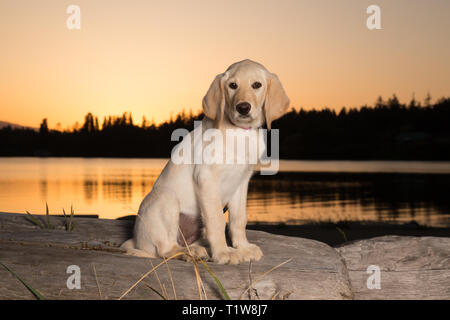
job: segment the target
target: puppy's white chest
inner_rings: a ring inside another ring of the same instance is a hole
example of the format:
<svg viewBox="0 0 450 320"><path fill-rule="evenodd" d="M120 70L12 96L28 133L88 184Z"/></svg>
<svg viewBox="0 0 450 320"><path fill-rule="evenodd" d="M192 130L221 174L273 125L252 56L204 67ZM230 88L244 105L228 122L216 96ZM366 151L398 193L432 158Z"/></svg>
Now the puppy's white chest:
<svg viewBox="0 0 450 320"><path fill-rule="evenodd" d="M254 166L250 165L229 165L224 168L220 177L219 186L221 200L223 205L226 205L242 184L243 183L247 183L252 173Z"/></svg>

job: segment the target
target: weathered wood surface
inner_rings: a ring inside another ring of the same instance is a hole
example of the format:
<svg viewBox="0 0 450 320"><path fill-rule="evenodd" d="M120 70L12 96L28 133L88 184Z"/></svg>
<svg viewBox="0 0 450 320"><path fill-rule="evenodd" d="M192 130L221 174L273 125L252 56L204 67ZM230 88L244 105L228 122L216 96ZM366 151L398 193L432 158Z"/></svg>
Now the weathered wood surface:
<svg viewBox="0 0 450 320"><path fill-rule="evenodd" d="M274 297L282 299L450 299L450 238L389 236L380 237L348 243L335 248L314 240L274 235L259 231L249 231L247 233L251 242L258 244L264 252L263 260L252 264L252 275L253 282L266 271L292 257L292 260L264 277L243 299L269 299ZM51 217L52 230L40 229L28 220L25 215L0 213L0 261L12 269L47 298L54 299L117 299L145 273L151 269L150 261L156 266L162 259L148 259L126 256L118 249L118 245L130 237L133 222L84 218L75 218L75 229L71 232L64 231L64 218ZM233 299L239 299L249 284L249 264L226 266L208 263ZM168 261L178 299L198 299L199 295L193 265L185 261ZM33 299L31 293L5 269L0 266L0 299ZM129 299L162 299L146 285L163 291L153 273L125 297ZM208 299L223 299L215 282L204 268L200 267L200 273L203 280ZM78 265L81 270L81 289L68 290L66 283L69 276L66 272L69 265ZM368 289L366 280L372 275L367 273L367 268L370 264L380 267L380 289ZM156 271L171 300L174 296L167 266L163 265ZM40 216L41 221L45 224L45 218ZM94 277L94 267L98 278Z"/></svg>
<svg viewBox="0 0 450 320"><path fill-rule="evenodd" d="M345 260L353 292L355 299L450 299L450 238L426 237L414 237L384 236L348 243L336 248ZM371 274L366 273L369 265L379 266L380 272L380 289L368 289L367 280Z"/></svg>
<svg viewBox="0 0 450 320"><path fill-rule="evenodd" d="M162 259L146 259L127 256L119 252L117 246L131 235L132 222L128 221L76 218L74 232L65 232L63 224L64 218L51 217L51 224L57 228L50 230L40 229L27 220L25 215L8 214L0 213L0 261L12 269L31 285L49 299L100 299L117 299L145 273L151 269L150 261L156 266ZM352 298L348 276L344 263L337 251L326 244L313 240L273 235L259 231L248 231L248 237L250 241L260 246L266 256L261 261L253 263L251 276L254 281L265 272L291 258L289 262L267 275L254 285L255 290L251 290L252 298L269 299L273 297L280 299L348 299ZM232 299L239 299L250 283L248 263L234 266L209 263L210 267L221 281ZM193 265L187 262L171 260L168 264L173 278L177 299L198 299L199 295ZM0 299L29 299L34 297L8 271L0 267ZM162 291L156 278L153 274L128 294L125 298L140 299L162 299L149 288L145 284ZM208 299L222 299L221 294L216 284L206 270L200 267L200 273L203 280ZM78 265L81 270L81 289L69 290L65 284L69 275L66 271L69 265ZM171 282L166 266L162 266L157 273L170 298L174 298ZM94 266L97 276L97 282L94 274ZM248 299L247 293L243 298Z"/></svg>

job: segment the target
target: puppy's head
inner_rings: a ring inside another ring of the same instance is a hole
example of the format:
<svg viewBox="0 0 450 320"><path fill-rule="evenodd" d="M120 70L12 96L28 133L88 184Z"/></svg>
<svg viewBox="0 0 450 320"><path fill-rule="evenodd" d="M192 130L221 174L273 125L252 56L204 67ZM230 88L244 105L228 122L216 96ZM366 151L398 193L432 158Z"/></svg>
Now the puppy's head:
<svg viewBox="0 0 450 320"><path fill-rule="evenodd" d="M271 73L260 64L249 60L244 60L233 64L222 74L217 75L209 89L203 100L203 109L206 116L220 123L223 117L228 117L231 123L242 128L259 128L265 121L270 131L272 121L277 119L287 112L289 105L289 100L277 76Z"/></svg>

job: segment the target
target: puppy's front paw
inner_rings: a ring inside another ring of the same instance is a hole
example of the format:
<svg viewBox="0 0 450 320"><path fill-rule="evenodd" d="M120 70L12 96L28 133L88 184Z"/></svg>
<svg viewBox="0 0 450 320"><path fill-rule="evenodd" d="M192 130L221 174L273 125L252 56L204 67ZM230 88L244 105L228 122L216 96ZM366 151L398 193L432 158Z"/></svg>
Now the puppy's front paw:
<svg viewBox="0 0 450 320"><path fill-rule="evenodd" d="M254 261L259 261L263 256L263 254L261 250L258 246L253 244L248 243L244 245L237 247L237 251L238 251L241 257L242 261L247 261L245 262Z"/></svg>
<svg viewBox="0 0 450 320"><path fill-rule="evenodd" d="M224 250L222 250L213 254L212 260L217 263L220 264L238 264L242 261L240 253L236 249L229 247L228 247Z"/></svg>

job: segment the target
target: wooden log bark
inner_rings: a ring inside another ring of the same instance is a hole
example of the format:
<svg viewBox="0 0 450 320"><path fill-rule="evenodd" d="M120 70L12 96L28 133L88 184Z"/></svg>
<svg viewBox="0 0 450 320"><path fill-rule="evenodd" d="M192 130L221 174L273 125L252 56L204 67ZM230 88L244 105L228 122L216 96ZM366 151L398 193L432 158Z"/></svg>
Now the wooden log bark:
<svg viewBox="0 0 450 320"><path fill-rule="evenodd" d="M357 241L345 244L336 249L341 254L345 261L350 279L353 294L355 299L450 299L450 238L436 237L383 236L370 239ZM372 265L380 268L380 289L374 288L370 289L371 285L367 286L367 280L372 275L367 273L367 268Z"/></svg>

